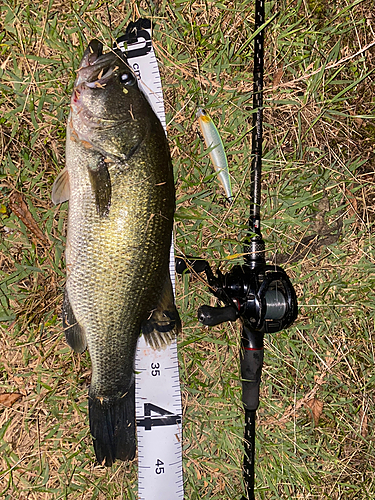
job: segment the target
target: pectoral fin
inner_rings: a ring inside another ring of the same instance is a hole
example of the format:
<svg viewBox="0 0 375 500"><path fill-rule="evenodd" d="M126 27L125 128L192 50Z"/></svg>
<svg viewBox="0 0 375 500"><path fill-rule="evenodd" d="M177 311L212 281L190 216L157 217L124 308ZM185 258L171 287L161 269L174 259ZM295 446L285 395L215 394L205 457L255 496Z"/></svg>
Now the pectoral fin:
<svg viewBox="0 0 375 500"><path fill-rule="evenodd" d="M86 349L87 345L86 338L84 333L81 327L78 323L76 319L73 311L70 304L67 291L65 289L64 298L62 312L62 318L64 331L66 340L68 344L74 351L78 353L82 353Z"/></svg>
<svg viewBox="0 0 375 500"><path fill-rule="evenodd" d="M68 172L65 167L59 174L55 180L52 189L52 202L55 204L59 204L69 200L70 196L70 191L69 176Z"/></svg>
<svg viewBox="0 0 375 500"><path fill-rule="evenodd" d="M181 330L181 321L177 310L175 306L171 281L169 274L169 272L157 307L151 312L149 318L142 324L142 331L148 344L155 349L160 349L171 343L172 341Z"/></svg>
<svg viewBox="0 0 375 500"><path fill-rule="evenodd" d="M111 184L110 175L108 170L107 165L103 157L98 163L98 165L94 168L88 167L89 175L91 184L95 197L96 206L97 212L99 216L106 216L108 215L111 202Z"/></svg>

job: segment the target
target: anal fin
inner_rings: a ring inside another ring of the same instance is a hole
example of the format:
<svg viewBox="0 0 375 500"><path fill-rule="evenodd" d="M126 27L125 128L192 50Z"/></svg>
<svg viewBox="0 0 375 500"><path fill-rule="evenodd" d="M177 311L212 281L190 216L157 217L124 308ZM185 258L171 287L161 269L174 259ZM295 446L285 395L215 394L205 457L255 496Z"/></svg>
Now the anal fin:
<svg viewBox="0 0 375 500"><path fill-rule="evenodd" d="M66 340L68 344L74 351L78 353L82 353L86 349L87 345L85 334L76 319L73 311L70 304L67 291L65 289L64 298L62 312L62 318L64 331Z"/></svg>
<svg viewBox="0 0 375 500"><path fill-rule="evenodd" d="M169 273L168 274L158 305L150 314L146 321L142 325L142 331L148 344L155 349L160 349L171 343L173 340L181 330L181 321L174 302L173 291Z"/></svg>

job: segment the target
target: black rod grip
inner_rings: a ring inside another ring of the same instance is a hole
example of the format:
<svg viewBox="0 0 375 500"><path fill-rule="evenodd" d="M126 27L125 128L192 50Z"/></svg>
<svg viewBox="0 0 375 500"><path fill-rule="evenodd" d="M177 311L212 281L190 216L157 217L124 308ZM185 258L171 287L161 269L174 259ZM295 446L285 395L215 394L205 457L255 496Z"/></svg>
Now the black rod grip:
<svg viewBox="0 0 375 500"><path fill-rule="evenodd" d="M256 411L259 405L259 389L260 385L263 362L264 353L263 349L252 349L242 348L240 352L241 375L243 392L242 399L245 410Z"/></svg>

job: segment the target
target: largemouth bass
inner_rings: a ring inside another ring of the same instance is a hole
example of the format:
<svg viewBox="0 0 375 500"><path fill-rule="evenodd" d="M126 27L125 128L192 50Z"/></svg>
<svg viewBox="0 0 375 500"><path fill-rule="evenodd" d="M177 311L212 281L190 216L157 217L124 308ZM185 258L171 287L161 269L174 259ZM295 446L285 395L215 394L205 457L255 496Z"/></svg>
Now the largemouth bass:
<svg viewBox="0 0 375 500"><path fill-rule="evenodd" d="M52 199L55 204L69 200L68 226L66 249L66 263L67 275L63 307L63 324L67 342L75 352L83 352L87 345L92 363L92 377L89 392L89 417L95 452L98 462L110 467L116 459L127 460L135 457L135 418L134 363L137 341L141 332L152 347L160 348L173 339L180 327L180 319L175 307L169 272L169 254L175 205L175 189L170 153L162 125L137 85L137 80L120 51L103 54L101 43L93 39L85 52L79 68L72 97L66 137L66 167L57 178L53 186Z"/></svg>

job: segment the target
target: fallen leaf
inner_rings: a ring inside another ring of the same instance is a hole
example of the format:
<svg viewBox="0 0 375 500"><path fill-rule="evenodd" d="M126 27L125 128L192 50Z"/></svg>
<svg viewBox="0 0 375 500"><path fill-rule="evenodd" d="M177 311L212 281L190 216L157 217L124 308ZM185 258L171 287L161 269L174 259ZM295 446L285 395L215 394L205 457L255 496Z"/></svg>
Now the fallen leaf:
<svg viewBox="0 0 375 500"><path fill-rule="evenodd" d="M356 122L359 127L363 124L363 119L357 116L356 117L356 112L353 110L349 110L349 113L354 117L354 121Z"/></svg>
<svg viewBox="0 0 375 500"><path fill-rule="evenodd" d="M352 192L347 189L345 189L345 193L351 205L349 208L348 212L349 216L355 216L358 212L358 205L357 200L353 194L352 193Z"/></svg>
<svg viewBox="0 0 375 500"><path fill-rule="evenodd" d="M12 211L25 225L35 236L38 239L45 244L48 244L49 242L45 235L43 234L29 210L25 201L21 193L13 191L9 198L9 207Z"/></svg>
<svg viewBox="0 0 375 500"><path fill-rule="evenodd" d="M276 71L274 78L273 79L272 86L273 88L277 88L280 82L283 75L284 70L283 67Z"/></svg>
<svg viewBox="0 0 375 500"><path fill-rule="evenodd" d="M315 426L317 426L319 422L319 420L322 414L323 410L324 403L316 398L314 398L304 403L312 412L313 417Z"/></svg>
<svg viewBox="0 0 375 500"><path fill-rule="evenodd" d="M16 393L1 393L0 396L0 403L4 405L4 406L11 407L16 401L22 397L22 394Z"/></svg>

